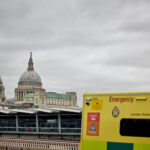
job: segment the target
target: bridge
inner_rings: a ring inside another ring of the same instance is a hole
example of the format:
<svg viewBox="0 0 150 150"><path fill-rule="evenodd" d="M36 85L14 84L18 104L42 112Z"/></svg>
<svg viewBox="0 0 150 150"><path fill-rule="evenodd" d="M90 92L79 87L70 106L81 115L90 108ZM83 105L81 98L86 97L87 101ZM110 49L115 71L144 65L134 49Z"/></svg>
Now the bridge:
<svg viewBox="0 0 150 150"><path fill-rule="evenodd" d="M69 108L71 109L59 108L32 108L28 109L0 109L0 150L55 150L78 150L79 143L81 131L81 109L77 109Z"/></svg>
<svg viewBox="0 0 150 150"><path fill-rule="evenodd" d="M11 138L34 139L44 139L71 140L80 140L81 126L81 111L80 109L76 109L52 108L51 109L45 108L33 108L31 109L0 109L0 138L6 138L4 137Z"/></svg>

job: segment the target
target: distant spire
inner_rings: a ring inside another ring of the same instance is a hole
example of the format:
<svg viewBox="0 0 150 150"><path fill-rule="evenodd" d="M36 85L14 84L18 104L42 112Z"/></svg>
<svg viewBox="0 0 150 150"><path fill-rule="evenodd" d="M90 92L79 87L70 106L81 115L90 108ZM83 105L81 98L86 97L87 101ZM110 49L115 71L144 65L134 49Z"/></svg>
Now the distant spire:
<svg viewBox="0 0 150 150"><path fill-rule="evenodd" d="M32 58L32 52L30 52L30 58L29 59L28 66L27 70L30 71L34 71Z"/></svg>
<svg viewBox="0 0 150 150"><path fill-rule="evenodd" d="M0 74L0 84L3 84L2 79Z"/></svg>

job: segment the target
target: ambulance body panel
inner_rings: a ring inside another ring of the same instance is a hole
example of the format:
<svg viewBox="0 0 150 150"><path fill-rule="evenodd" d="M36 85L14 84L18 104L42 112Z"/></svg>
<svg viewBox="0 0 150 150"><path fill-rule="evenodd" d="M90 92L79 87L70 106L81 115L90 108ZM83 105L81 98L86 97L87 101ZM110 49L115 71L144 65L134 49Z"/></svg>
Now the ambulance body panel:
<svg viewBox="0 0 150 150"><path fill-rule="evenodd" d="M138 150L150 150L150 92L134 92L130 93L85 93L83 97L82 125L81 141L80 146L80 150Z"/></svg>

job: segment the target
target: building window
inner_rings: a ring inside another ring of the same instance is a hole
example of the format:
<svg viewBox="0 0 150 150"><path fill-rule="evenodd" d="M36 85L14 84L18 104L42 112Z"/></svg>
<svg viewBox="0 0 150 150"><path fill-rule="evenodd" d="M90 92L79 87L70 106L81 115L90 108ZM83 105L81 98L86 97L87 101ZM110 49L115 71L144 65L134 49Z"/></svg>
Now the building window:
<svg viewBox="0 0 150 150"><path fill-rule="evenodd" d="M61 103L62 107L64 104L64 100L62 98Z"/></svg>
<svg viewBox="0 0 150 150"><path fill-rule="evenodd" d="M67 101L66 105L67 103L67 107L69 105L69 101Z"/></svg>
<svg viewBox="0 0 150 150"><path fill-rule="evenodd" d="M68 132L80 133L81 131L81 120L80 116L76 115L78 116L74 115L65 115L61 116L61 123L62 131L61 129L62 133L70 133Z"/></svg>
<svg viewBox="0 0 150 150"><path fill-rule="evenodd" d="M54 106L56 103L55 99L54 98L53 100Z"/></svg>
<svg viewBox="0 0 150 150"><path fill-rule="evenodd" d="M150 137L150 119L122 119L120 123L120 134L123 136L127 136L142 137Z"/></svg>
<svg viewBox="0 0 150 150"><path fill-rule="evenodd" d="M64 100L64 105L66 105L66 100Z"/></svg>
<svg viewBox="0 0 150 150"><path fill-rule="evenodd" d="M21 132L36 132L36 118L37 117L33 116L28 115L30 116L26 115L28 116L18 116L18 120L19 130Z"/></svg>
<svg viewBox="0 0 150 150"><path fill-rule="evenodd" d="M50 103L49 99L46 99L46 100L47 105L51 104Z"/></svg>
<svg viewBox="0 0 150 150"><path fill-rule="evenodd" d="M56 115L45 115L43 116L39 116L39 132L48 132L46 133L51 132L58 132L59 131L58 128L58 116Z"/></svg>
<svg viewBox="0 0 150 150"><path fill-rule="evenodd" d="M44 99L42 99L42 104L44 104Z"/></svg>
<svg viewBox="0 0 150 150"><path fill-rule="evenodd" d="M6 131L4 132L8 131L6 132L15 131L16 131L16 120L15 116L1 116L0 119L0 131Z"/></svg>

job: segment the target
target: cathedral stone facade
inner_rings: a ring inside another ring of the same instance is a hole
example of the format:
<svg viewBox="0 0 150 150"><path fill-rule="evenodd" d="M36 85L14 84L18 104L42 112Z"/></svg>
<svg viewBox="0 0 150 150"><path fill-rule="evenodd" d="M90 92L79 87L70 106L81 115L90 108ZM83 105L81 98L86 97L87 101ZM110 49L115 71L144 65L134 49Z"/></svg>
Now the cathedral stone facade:
<svg viewBox="0 0 150 150"><path fill-rule="evenodd" d="M4 103L6 98L5 99L5 94L4 93L5 89L3 85L3 83L0 75L0 103L3 104Z"/></svg>
<svg viewBox="0 0 150 150"><path fill-rule="evenodd" d="M31 104L38 107L76 107L77 105L77 99L76 92L67 92L64 94L57 93L53 92L46 92L46 90L42 88L42 82L40 76L34 70L32 57L32 53L30 53L30 57L29 59L27 71L24 72L21 76L18 83L18 87L15 90L15 104Z"/></svg>

